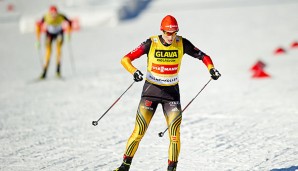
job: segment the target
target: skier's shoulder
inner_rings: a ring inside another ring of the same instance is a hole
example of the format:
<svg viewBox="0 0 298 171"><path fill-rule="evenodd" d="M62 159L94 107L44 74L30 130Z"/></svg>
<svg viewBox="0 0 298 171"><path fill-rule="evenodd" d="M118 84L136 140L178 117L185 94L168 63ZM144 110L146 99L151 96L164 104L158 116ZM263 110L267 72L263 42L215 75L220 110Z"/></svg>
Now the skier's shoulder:
<svg viewBox="0 0 298 171"><path fill-rule="evenodd" d="M152 36L150 37L141 43L141 46L146 47L150 47L152 42Z"/></svg>
<svg viewBox="0 0 298 171"><path fill-rule="evenodd" d="M63 13L58 13L59 16L65 20L69 20L67 16Z"/></svg>
<svg viewBox="0 0 298 171"><path fill-rule="evenodd" d="M151 37L149 38L152 44L153 43L157 43L159 39L159 35L151 35L153 36L149 36Z"/></svg>
<svg viewBox="0 0 298 171"><path fill-rule="evenodd" d="M189 39L181 36L182 41L186 44L192 44L189 40Z"/></svg>

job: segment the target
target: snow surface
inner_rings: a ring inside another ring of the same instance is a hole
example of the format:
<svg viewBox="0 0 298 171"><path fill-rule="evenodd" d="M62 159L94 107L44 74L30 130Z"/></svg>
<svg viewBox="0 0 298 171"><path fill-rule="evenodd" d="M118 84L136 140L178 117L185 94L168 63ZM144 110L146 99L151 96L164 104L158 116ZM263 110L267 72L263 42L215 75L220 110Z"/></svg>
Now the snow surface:
<svg viewBox="0 0 298 171"><path fill-rule="evenodd" d="M59 170L84 170L111 171L120 165L127 140L133 130L136 111L143 83L136 83L95 127L91 125L92 121L99 118L133 81L131 76L120 64L121 57L136 47L150 36L159 33L159 25L163 15L172 14L177 18L180 26L179 34L187 38L199 48L211 56L217 69L223 74L219 80L210 83L184 113L181 129L181 138L182 144L178 167L178 171L270 171L293 171L298 169L298 82L297 78L298 50L290 48L291 43L298 40L298 22L297 18L298 2L294 0L220 0L170 0L159 0L152 2L142 15L133 20L120 23L114 27L97 26L83 29L73 34L71 42L65 42L63 50L62 80L55 78L55 58L52 56L48 79L44 81L35 81L41 72L40 55L34 46L34 33L20 35L17 22L0 23L0 159L0 170L6 171ZM167 161L168 139L166 135L162 139L157 135L167 127L160 105L141 143L131 166L131 171L166 171ZM209 74L203 63L185 55L180 74L180 84L182 107L188 103L209 79ZM259 59L266 63L265 71L272 77L264 79L253 79L250 68ZM142 71L146 71L146 57L144 56L133 63ZM286 48L286 54L274 55L273 50L280 46ZM73 70L70 60L74 59Z"/></svg>

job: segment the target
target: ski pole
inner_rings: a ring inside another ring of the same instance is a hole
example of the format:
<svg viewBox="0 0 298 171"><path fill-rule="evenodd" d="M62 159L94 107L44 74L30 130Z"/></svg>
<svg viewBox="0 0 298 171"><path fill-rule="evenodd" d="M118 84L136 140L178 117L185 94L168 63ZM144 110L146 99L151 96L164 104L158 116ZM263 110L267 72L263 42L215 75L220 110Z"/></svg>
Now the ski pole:
<svg viewBox="0 0 298 171"><path fill-rule="evenodd" d="M196 95L186 106L186 107L182 110L181 115L185 110L196 98L203 90L209 83L212 79L211 77L209 80L202 88ZM164 130L164 131L159 133L159 135L158 133L159 137L163 137L164 133L168 130L169 126ZM173 119L173 120L169 125L173 124L172 123L179 115L178 116L177 115L175 119Z"/></svg>
<svg viewBox="0 0 298 171"><path fill-rule="evenodd" d="M40 63L42 70L43 68L43 61L42 52L40 47L37 47L37 52L38 50L37 54L38 52L38 56ZM39 44L39 46L40 46L40 45Z"/></svg>
<svg viewBox="0 0 298 171"><path fill-rule="evenodd" d="M105 113L104 111L104 115L103 113L100 118L98 120L94 121L92 121L92 125L94 125L94 126L98 125L98 122L103 118L106 113L107 115L107 113L120 99L132 86L135 82L134 80L134 82L130 84L130 85L119 97L108 109Z"/></svg>
<svg viewBox="0 0 298 171"><path fill-rule="evenodd" d="M69 56L71 64L72 71L74 74L76 70L75 69L74 59L72 51L72 47L70 42L69 40L68 45Z"/></svg>

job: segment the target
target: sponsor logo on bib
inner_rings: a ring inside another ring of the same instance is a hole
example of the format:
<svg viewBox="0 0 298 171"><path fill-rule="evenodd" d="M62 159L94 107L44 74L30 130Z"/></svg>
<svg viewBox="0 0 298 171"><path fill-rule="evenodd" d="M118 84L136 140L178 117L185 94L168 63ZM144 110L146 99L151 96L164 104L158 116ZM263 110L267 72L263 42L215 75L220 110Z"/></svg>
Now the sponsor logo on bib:
<svg viewBox="0 0 298 171"><path fill-rule="evenodd" d="M178 58L178 50L155 50L154 55L155 58Z"/></svg>
<svg viewBox="0 0 298 171"><path fill-rule="evenodd" d="M151 71L158 74L176 74L178 71L178 64L172 65L161 65L152 63L152 66Z"/></svg>

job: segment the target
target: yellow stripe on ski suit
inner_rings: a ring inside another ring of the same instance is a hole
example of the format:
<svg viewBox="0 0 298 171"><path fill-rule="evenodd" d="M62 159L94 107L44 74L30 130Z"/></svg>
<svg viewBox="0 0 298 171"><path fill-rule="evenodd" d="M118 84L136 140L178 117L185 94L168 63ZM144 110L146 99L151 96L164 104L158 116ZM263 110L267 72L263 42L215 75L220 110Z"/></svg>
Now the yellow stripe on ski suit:
<svg viewBox="0 0 298 171"><path fill-rule="evenodd" d="M131 157L133 157L138 147L140 142L144 135L153 116L153 111L150 111L143 108L144 104L142 104L140 103L138 111L137 110L136 122L134 130L128 141L126 146L126 150L125 155Z"/></svg>
<svg viewBox="0 0 298 171"><path fill-rule="evenodd" d="M126 147L125 154L125 155L133 158L138 148L140 142L143 137L144 136L147 129L154 114L154 112L157 106L155 107L151 110L146 109L146 105L141 101L138 108L136 119L135 127L133 132L128 140ZM176 110L178 111L168 111L165 115L168 127L170 142L168 154L168 159L171 161L177 161L179 156L180 150L180 126L182 118L181 110Z"/></svg>

